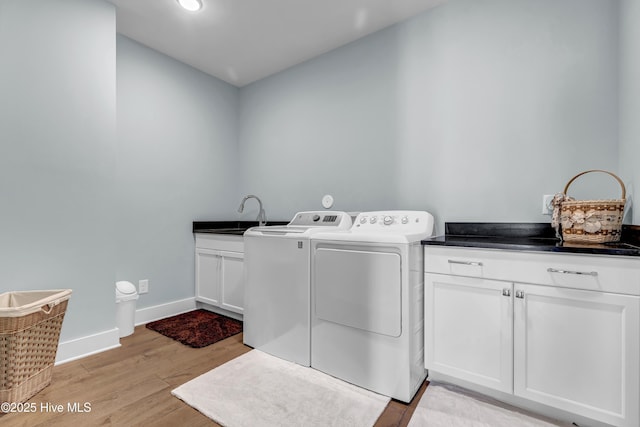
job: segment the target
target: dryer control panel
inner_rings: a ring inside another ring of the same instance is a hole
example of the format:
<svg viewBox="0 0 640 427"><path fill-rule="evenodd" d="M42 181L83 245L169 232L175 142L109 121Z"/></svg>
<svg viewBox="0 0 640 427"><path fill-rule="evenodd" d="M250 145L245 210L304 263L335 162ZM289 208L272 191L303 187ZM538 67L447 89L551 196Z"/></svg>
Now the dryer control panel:
<svg viewBox="0 0 640 427"><path fill-rule="evenodd" d="M357 215L352 228L352 232L387 232L397 234L405 234L409 235L420 234L424 233L427 237L433 233L434 219L432 215L425 211L383 211L363 212Z"/></svg>

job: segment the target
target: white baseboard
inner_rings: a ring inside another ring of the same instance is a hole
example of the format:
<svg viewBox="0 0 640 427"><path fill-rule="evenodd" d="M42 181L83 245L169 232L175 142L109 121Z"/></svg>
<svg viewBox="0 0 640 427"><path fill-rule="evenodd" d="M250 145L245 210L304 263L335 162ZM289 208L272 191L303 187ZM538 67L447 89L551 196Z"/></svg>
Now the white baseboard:
<svg viewBox="0 0 640 427"><path fill-rule="evenodd" d="M55 363L56 365L65 363L108 350L119 347L120 343L119 329L117 327L110 330L71 340L59 343ZM141 325L156 320L187 312L196 309L196 303L195 298L189 298L160 305L137 310L135 314L135 325Z"/></svg>
<svg viewBox="0 0 640 427"><path fill-rule="evenodd" d="M196 309L196 301L194 297L172 302L151 307L143 308L135 311L135 324L136 326L179 314L194 310Z"/></svg>
<svg viewBox="0 0 640 427"><path fill-rule="evenodd" d="M110 330L79 338L59 343L57 351L55 365L62 364L111 349L116 348L120 346L119 339L119 332L118 327Z"/></svg>

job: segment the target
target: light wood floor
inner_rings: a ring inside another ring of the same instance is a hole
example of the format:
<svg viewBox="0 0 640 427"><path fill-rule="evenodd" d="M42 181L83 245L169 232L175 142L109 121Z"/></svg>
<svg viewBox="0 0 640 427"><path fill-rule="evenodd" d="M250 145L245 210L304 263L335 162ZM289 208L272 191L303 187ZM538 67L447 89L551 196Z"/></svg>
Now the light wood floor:
<svg viewBox="0 0 640 427"><path fill-rule="evenodd" d="M131 336L121 339L122 347L54 367L51 385L32 398L28 403L35 403L36 412L0 414L1 427L22 426L75 426L79 427L103 425L124 426L217 426L214 422L170 394L172 389L250 350L242 341L242 333L205 348L193 349L147 329L140 325ZM408 405L392 400L376 423L376 427L406 426L426 386L424 383L413 401ZM90 405L90 411L81 413L70 413L67 405L76 403L81 409L86 402ZM52 412L56 405L63 405L63 413Z"/></svg>

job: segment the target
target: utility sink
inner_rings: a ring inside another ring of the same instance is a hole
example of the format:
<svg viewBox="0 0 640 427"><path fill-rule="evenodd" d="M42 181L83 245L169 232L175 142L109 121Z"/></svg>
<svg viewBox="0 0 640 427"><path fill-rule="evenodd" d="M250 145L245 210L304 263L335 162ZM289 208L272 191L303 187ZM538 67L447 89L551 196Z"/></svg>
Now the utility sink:
<svg viewBox="0 0 640 427"><path fill-rule="evenodd" d="M258 221L193 221L193 233L225 234L226 235L243 235L246 230L252 227L259 225ZM286 221L268 221L266 225L285 225L289 223Z"/></svg>

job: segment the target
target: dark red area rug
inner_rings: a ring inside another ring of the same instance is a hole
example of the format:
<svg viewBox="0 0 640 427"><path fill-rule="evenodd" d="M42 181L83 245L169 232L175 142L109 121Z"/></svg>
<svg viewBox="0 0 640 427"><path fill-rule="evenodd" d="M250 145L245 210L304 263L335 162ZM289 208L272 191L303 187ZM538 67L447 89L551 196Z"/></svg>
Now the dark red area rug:
<svg viewBox="0 0 640 427"><path fill-rule="evenodd" d="M239 333L243 331L243 325L241 321L201 309L197 310L148 323L146 327L159 333L191 347L198 348L204 347Z"/></svg>

